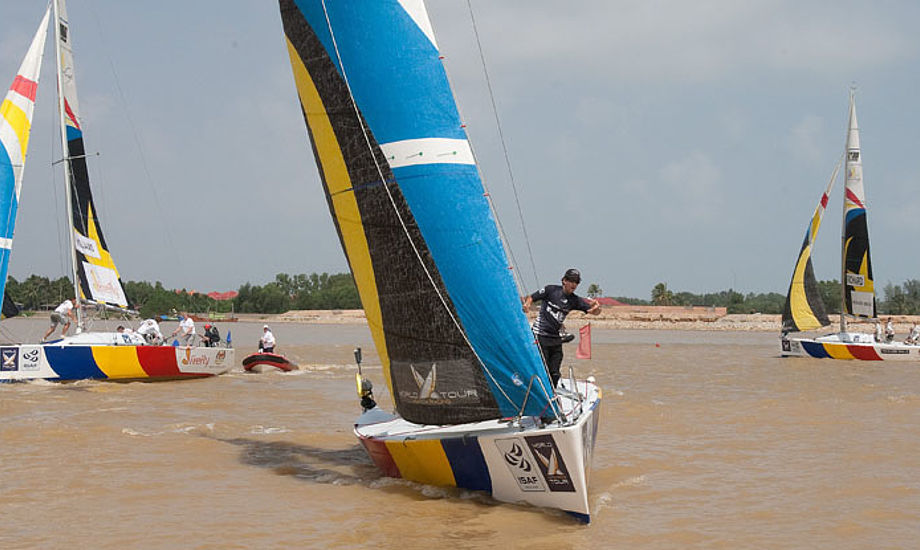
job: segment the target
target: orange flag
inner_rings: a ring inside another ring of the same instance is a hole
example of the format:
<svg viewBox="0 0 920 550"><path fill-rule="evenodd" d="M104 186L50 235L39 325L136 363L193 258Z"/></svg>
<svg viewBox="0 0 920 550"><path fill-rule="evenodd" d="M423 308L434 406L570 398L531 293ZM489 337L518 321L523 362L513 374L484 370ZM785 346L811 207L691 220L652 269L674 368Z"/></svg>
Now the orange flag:
<svg viewBox="0 0 920 550"><path fill-rule="evenodd" d="M579 340L576 352L576 359L591 359L591 327L590 323L588 323L579 329Z"/></svg>

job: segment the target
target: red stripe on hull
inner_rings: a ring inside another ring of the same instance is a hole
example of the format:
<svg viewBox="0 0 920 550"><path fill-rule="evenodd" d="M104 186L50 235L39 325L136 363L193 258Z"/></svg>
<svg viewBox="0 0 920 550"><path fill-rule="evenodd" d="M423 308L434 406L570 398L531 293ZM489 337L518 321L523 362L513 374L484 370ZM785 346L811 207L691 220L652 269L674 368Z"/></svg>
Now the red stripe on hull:
<svg viewBox="0 0 920 550"><path fill-rule="evenodd" d="M17 74L10 89L34 102L36 97L37 83L25 78Z"/></svg>
<svg viewBox="0 0 920 550"><path fill-rule="evenodd" d="M385 442L366 438L359 438L367 452L379 470L387 477L402 478L401 474L386 446Z"/></svg>
<svg viewBox="0 0 920 550"><path fill-rule="evenodd" d="M867 360L871 361L876 360L883 360L872 346L858 346L852 345L847 347L848 351L857 359L862 360Z"/></svg>
<svg viewBox="0 0 920 550"><path fill-rule="evenodd" d="M138 360L141 366L150 377L173 377L188 376L179 371L176 359L176 352L174 347L170 346L139 346L137 349Z"/></svg>

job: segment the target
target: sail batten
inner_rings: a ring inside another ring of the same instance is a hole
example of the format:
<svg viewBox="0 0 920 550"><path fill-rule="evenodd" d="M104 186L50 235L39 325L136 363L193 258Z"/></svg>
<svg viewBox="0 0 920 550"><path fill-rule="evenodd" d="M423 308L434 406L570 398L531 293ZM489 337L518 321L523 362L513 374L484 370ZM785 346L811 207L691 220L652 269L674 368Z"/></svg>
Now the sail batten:
<svg viewBox="0 0 920 550"><path fill-rule="evenodd" d="M282 18L301 104L333 219L359 290L397 409L406 420L429 424L461 423L518 414L526 401L526 414L540 414L548 406L545 394L524 398L525 385L535 376L548 388L549 382L520 303L505 253L463 130L422 2L390 0L370 3L328 2L317 0L280 0Z"/></svg>

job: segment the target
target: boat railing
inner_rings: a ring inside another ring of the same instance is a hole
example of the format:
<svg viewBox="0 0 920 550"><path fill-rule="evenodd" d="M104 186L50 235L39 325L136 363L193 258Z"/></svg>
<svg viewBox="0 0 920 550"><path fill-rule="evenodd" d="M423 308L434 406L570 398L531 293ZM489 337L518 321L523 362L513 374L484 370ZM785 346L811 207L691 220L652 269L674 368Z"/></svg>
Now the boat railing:
<svg viewBox="0 0 920 550"><path fill-rule="evenodd" d="M547 400L550 409L554 418L562 424L565 420L565 415L561 412L559 404L556 400L558 396L550 396L541 378L536 375L532 375L529 381L522 404L515 418L516 422L520 424L521 420L524 416L524 412L530 395L533 390L535 380L539 384L540 388Z"/></svg>

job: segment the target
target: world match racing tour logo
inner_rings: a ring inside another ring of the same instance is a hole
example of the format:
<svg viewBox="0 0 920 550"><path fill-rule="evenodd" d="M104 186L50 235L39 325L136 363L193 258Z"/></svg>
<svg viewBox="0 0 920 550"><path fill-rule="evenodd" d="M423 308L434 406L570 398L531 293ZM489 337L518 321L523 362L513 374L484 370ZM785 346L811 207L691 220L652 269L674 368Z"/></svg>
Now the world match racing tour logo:
<svg viewBox="0 0 920 550"><path fill-rule="evenodd" d="M423 374L415 364L410 364L394 362L393 367L399 375L400 384L399 395L403 401L430 404L445 404L465 402L479 402L478 392L472 384L457 378L470 378L463 374L469 371L463 367L467 364L458 361L447 361L441 363L442 371L446 371L449 375L452 387L443 387L447 385L442 378L439 386L438 363L432 363L427 373ZM406 374L407 370L411 377L411 381Z"/></svg>

